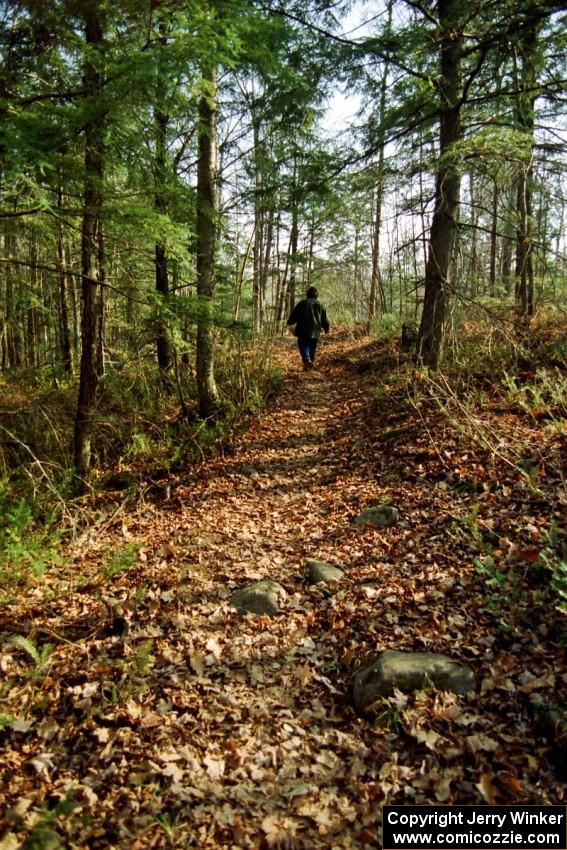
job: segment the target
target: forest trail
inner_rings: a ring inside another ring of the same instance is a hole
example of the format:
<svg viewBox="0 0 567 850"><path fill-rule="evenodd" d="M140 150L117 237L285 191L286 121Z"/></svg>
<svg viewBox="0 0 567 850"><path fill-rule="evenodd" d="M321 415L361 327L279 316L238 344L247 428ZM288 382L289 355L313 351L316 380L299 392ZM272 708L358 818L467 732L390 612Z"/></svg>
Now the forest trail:
<svg viewBox="0 0 567 850"><path fill-rule="evenodd" d="M484 585L471 564L470 537L457 533L454 515L469 509L466 496L434 484L439 451L412 421L403 420L404 436L395 438L402 414L374 398L399 361L392 349L341 334L322 341L317 371L303 374L293 339L278 341L278 356L287 372L281 393L224 456L212 457L177 482L168 500L153 502L147 497L92 532L68 573L52 582L53 598L5 619L1 631L24 634L40 648L49 644L49 662L31 664L15 647L2 669L18 681L15 697L22 719L6 737L2 770L8 813L2 850L13 850L40 829L53 837L48 847L135 850L155 848L380 848L381 803L565 802L565 791L547 762L546 745L528 725L527 701L537 688L564 687L565 674L558 655L528 634L494 635L494 617L482 607ZM469 698L426 692L391 703L379 725L356 715L348 697L353 673L369 652L387 648L443 651L471 665L483 687ZM234 592L259 579L276 579L287 593L276 617L243 615L229 603ZM400 507L401 521L391 529L356 528L352 521L362 508L383 498ZM345 577L332 589L309 585L304 565L306 557L345 566ZM461 463L479 474L484 460L470 452ZM101 560L115 551L114 569L101 581ZM113 634L122 616L130 623L128 635ZM120 604L120 617L109 622L109 608ZM136 549L135 564L119 553Z"/></svg>

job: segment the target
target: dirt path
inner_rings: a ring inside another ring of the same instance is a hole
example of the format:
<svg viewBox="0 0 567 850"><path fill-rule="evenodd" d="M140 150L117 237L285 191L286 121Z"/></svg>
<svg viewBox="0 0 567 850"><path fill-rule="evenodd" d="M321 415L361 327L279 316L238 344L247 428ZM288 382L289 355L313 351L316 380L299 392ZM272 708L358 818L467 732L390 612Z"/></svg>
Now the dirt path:
<svg viewBox="0 0 567 850"><path fill-rule="evenodd" d="M381 375L352 365L364 361L363 342L346 337L324 343L317 372L301 374L291 341L281 353L289 373L279 398L235 444L233 453L207 461L191 476L179 480L169 501L144 503L121 517L113 538L94 532L72 571L59 580L52 600L20 613L19 629L41 646L50 643L50 663L43 667L13 650L2 670L13 679L10 713L14 716L15 693L22 723L6 727L2 772L8 812L1 850L15 850L27 834L45 841L25 847L148 850L152 848L359 848L380 846L380 805L385 803L561 802L565 796L544 755L545 746L526 725L529 688L521 693L521 669L545 676L555 664L528 635L495 647L492 614L480 613L475 596L482 592L463 539L450 536L459 497L415 475L422 455L435 459L425 435L406 454L384 439L384 428L399 421L399 411L381 408L370 397L380 388ZM379 725L357 717L349 704L350 678L366 651L387 648L444 651L472 664L485 690L468 700L428 692L388 706ZM229 603L233 592L260 578L277 579L287 592L280 616L243 618ZM387 497L400 507L403 519L393 530L355 529L351 519L374 499ZM304 567L306 556L347 566L346 576L335 594L307 584ZM97 552L107 555L109 547L138 546L138 559L101 583ZM127 636L114 635L108 609L119 603L131 627ZM524 666L518 666L513 641L518 643ZM16 631L13 616L4 633Z"/></svg>

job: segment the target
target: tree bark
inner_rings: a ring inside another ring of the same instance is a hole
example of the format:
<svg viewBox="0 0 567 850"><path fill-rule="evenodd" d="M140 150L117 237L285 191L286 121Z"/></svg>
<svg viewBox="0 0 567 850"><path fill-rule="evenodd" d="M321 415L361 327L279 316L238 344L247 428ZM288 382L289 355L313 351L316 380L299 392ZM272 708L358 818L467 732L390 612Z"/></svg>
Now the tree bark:
<svg viewBox="0 0 567 850"><path fill-rule="evenodd" d="M62 222L58 219L57 228L57 261L59 292L60 347L63 364L65 372L69 374L73 373L73 355L71 339L68 283L67 274L65 247ZM60 210L63 205L63 192L61 183L58 188L57 205Z"/></svg>
<svg viewBox="0 0 567 850"><path fill-rule="evenodd" d="M214 349L212 327L212 299L214 292L214 280L216 219L216 135L217 79L215 66L204 61L202 69L203 92L199 104L198 141L196 245L197 292L199 299L199 309L196 350L196 368L200 415L204 418L212 417L219 411L220 403L214 372Z"/></svg>
<svg viewBox="0 0 567 850"><path fill-rule="evenodd" d="M518 311L522 316L531 317L534 312L533 241L532 225L533 187L533 156L535 125L535 92L537 81L537 63L536 59L539 23L533 21L525 28L519 47L521 58L521 74L518 87L520 91L516 101L516 123L525 136L526 144L526 154L520 166L517 189L516 210L516 230L515 291Z"/></svg>
<svg viewBox="0 0 567 850"><path fill-rule="evenodd" d="M294 167L292 193L292 197L291 201L292 207L291 213L292 217L289 250L289 281L287 297L288 314L292 310L296 300L297 266L298 250L299 228L299 220L298 199L297 174L296 164L294 162Z"/></svg>
<svg viewBox="0 0 567 850"><path fill-rule="evenodd" d="M492 298L496 293L497 253L498 239L498 221L499 199L499 188L497 178L493 177L492 193L491 216L490 246L489 273L489 293Z"/></svg>
<svg viewBox="0 0 567 850"><path fill-rule="evenodd" d="M515 223L514 225L516 203L517 185L516 180L512 186L507 189L505 195L505 218L503 228L502 245L500 263L500 273L502 282L508 295L513 294L513 281L512 263L515 240Z"/></svg>
<svg viewBox="0 0 567 850"><path fill-rule="evenodd" d="M233 316L235 320L240 320L240 313L242 294L246 272L246 269L255 235L255 231L254 229L248 241L238 276L235 297L235 301L233 311ZM238 242L237 244L236 256L238 257Z"/></svg>
<svg viewBox="0 0 567 850"><path fill-rule="evenodd" d="M16 238L13 220L6 218L4 222L4 251L7 261L5 267L5 309L6 321L5 326L6 348L6 357L7 367L15 369L20 368L22 364L22 343L19 312L17 305L16 284L16 277L13 263L9 261L16 258Z"/></svg>
<svg viewBox="0 0 567 850"><path fill-rule="evenodd" d="M262 286L262 270L264 246L264 204L262 194L262 162L263 158L261 148L262 142L260 138L260 121L254 114L252 119L253 129L255 185L254 196L254 238L253 261L253 287L252 296L253 328L255 333L260 332L264 319L264 306Z"/></svg>
<svg viewBox="0 0 567 850"><path fill-rule="evenodd" d="M354 226L353 264L353 280L352 301L353 305L354 321L357 322L359 318L359 300L360 292L359 288L360 278L360 264L359 260L360 256L360 223L358 217L355 217Z"/></svg>
<svg viewBox="0 0 567 850"><path fill-rule="evenodd" d="M38 312L36 304L40 302L41 284L41 273L38 268L39 262L39 251L38 236L35 228L32 228L29 241L30 279L30 291L28 297L28 302L26 320L26 358L28 366L35 367L39 366L39 352L38 348L39 338L38 330L39 330Z"/></svg>
<svg viewBox="0 0 567 850"><path fill-rule="evenodd" d="M107 302L105 289L106 275L106 257L104 233L104 225L102 220L99 216L97 231L97 262L99 282L98 291L98 302L99 318L97 326L96 355L96 369L99 377L103 376L105 372L105 344L107 309Z"/></svg>
<svg viewBox="0 0 567 850"><path fill-rule="evenodd" d="M474 174L470 171L469 176L470 221L469 219L470 239L470 249L469 270L468 274L469 282L469 291L470 297L474 299L479 293L484 294L484 275L479 260L479 255L478 222L479 217L476 199L476 188Z"/></svg>
<svg viewBox="0 0 567 850"><path fill-rule="evenodd" d="M104 123L101 116L93 111L85 128L85 181L81 244L82 296L81 327L81 359L79 392L74 434L74 457L76 473L82 480L87 477L91 466L92 440L96 402L96 393L99 380L101 301L99 254L100 250L99 235L103 199L102 184L104 173ZM103 33L100 13L98 7L87 5L84 12L85 38L88 52L84 70L84 83L86 95L92 102L91 109L95 110L96 98L101 93L102 75L91 57L95 51L100 57L103 43Z"/></svg>
<svg viewBox="0 0 567 850"><path fill-rule="evenodd" d="M260 278L260 301L262 309L261 316L260 329L264 326L266 319L266 311L268 282L273 245L274 219L274 211L273 207L268 211L267 218L267 223L265 235L264 253Z"/></svg>
<svg viewBox="0 0 567 850"><path fill-rule="evenodd" d="M154 176L155 180L155 210L164 217L168 213L167 190L168 183L167 162L167 130L169 119L165 106L166 88L164 78L165 72L163 54L166 39L164 23L160 23L159 31L158 62L156 88L156 99L154 109L155 151ZM155 289L166 308L170 292L168 261L165 242L162 238L155 243ZM164 372L170 370L172 363L172 351L166 318L159 314L157 326L156 343L158 366Z"/></svg>
<svg viewBox="0 0 567 850"><path fill-rule="evenodd" d="M315 229L315 213L313 210L311 217L309 228L308 240L307 259L307 269L306 288L309 288L313 282L314 260Z"/></svg>
<svg viewBox="0 0 567 850"><path fill-rule="evenodd" d="M374 199L375 203L372 239L372 264L368 310L368 322L375 320L377 313L377 299L380 294L381 309L385 312L386 308L385 296L380 268L380 237L382 225L382 212L385 174L384 173L385 145L384 132L380 129L377 177ZM378 119L380 128L384 123L388 82L389 62L385 61L380 88L379 111ZM388 16L387 25L389 30L392 20L392 14L393 0L388 0Z"/></svg>
<svg viewBox="0 0 567 850"><path fill-rule="evenodd" d="M277 322L279 327L285 320L290 311L289 306L291 301L289 293L289 280L288 276L290 267L290 261L293 232L290 235L283 274L279 286L279 295L277 309Z"/></svg>
<svg viewBox="0 0 567 850"><path fill-rule="evenodd" d="M441 33L441 75L439 83L440 103L440 141L433 215L425 274L425 290L423 310L417 345L418 356L422 363L433 368L437 368L441 350L453 252L457 228L457 220L460 196L460 177L458 168L451 160L452 147L461 139L462 51L462 37L459 16L462 5L458 0L438 0L438 14Z"/></svg>

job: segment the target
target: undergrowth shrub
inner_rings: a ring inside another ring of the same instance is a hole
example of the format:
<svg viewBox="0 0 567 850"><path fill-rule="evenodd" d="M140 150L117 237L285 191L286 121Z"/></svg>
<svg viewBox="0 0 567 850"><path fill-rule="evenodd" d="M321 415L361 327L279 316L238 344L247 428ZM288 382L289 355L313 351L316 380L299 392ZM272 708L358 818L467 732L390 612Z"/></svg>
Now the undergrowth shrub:
<svg viewBox="0 0 567 850"><path fill-rule="evenodd" d="M222 414L214 421L203 421L198 415L197 390L192 356L186 364L180 357L172 374L160 375L153 360L144 363L140 361L104 377L100 385L94 445L96 454L95 464L104 468L117 464L133 467L141 472L150 463L165 467L189 462L219 444L231 439L234 431L247 416L258 412L269 398L277 392L282 379L271 359L271 344L267 338L260 346L240 327L237 332L219 331L216 345L215 376L222 403Z"/></svg>
<svg viewBox="0 0 567 850"><path fill-rule="evenodd" d="M280 386L282 378L272 361L271 338L253 339L245 327L217 329L215 371L222 402L222 414L214 423L199 420L193 342L186 342L172 369L166 374L159 373L152 346L147 346L134 358L120 364L120 368L109 367L99 383L93 433L93 472L104 480L107 473L126 468L142 479L150 466L168 467L190 462L220 443L229 440L247 416L257 413ZM71 483L72 445L77 393L76 383L53 372L27 370L0 383L0 475L8 481L14 493L28 502L39 492L56 493L60 503L73 498Z"/></svg>
<svg viewBox="0 0 567 850"><path fill-rule="evenodd" d="M498 610L502 605L510 607L528 599L527 590L537 574L539 580L535 582L542 610L556 609L562 614L567 613L567 541L554 523L561 506L552 482L564 482L561 452L561 440L567 420L567 362L560 359L563 343L556 313L543 312L528 325L519 321L508 307L491 305L492 314L488 317L472 308L448 336L444 358L438 370L415 369L412 375L406 373L407 397L416 415L423 423L434 444L440 429L429 426L432 416L441 416L459 439L479 448L484 459L482 484L494 492L515 491L521 501L544 505L549 530L533 544L517 545L520 554L517 559L503 555L498 546L478 534L476 515L472 514L470 535L483 554L475 563ZM511 516L512 530L516 517ZM509 533L513 539L518 530Z"/></svg>
<svg viewBox="0 0 567 850"><path fill-rule="evenodd" d="M393 340L400 337L402 325L407 323L413 326L416 324L413 316L401 316L397 313L383 313L377 319L373 320L369 323L369 333L380 341Z"/></svg>
<svg viewBox="0 0 567 850"><path fill-rule="evenodd" d="M272 341L269 337L259 340L241 332L237 335L226 337L218 349L216 372L216 380L222 402L222 414L214 420L204 420L196 415L185 423L182 432L184 450L190 458L195 454L202 456L216 448L224 449L231 445L236 434L240 432L250 417L259 414L269 399L277 394L283 382L283 375L272 357ZM176 454L180 454L181 449L179 445Z"/></svg>
<svg viewBox="0 0 567 850"><path fill-rule="evenodd" d="M264 406L265 401L277 392L283 380L281 372L273 362L271 340L266 337L258 344L250 337L242 334L236 337L228 338L221 350L222 356L219 361L217 371L217 380L225 403L239 410L252 412Z"/></svg>
<svg viewBox="0 0 567 850"><path fill-rule="evenodd" d="M512 408L524 412L535 421L546 419L564 421L567 417L567 374L563 374L558 368L538 368L535 373L525 373L520 376L504 372L502 382L507 400Z"/></svg>
<svg viewBox="0 0 567 850"><path fill-rule="evenodd" d="M111 552L107 552L103 557L104 566L103 569L104 575L107 580L111 580L121 574L128 571L138 563L138 559L140 546L138 543L130 543Z"/></svg>
<svg viewBox="0 0 567 850"><path fill-rule="evenodd" d="M0 527L0 602L10 601L19 588L26 587L33 583L40 582L46 570L61 561L59 545L60 541L56 522L57 518L54 510L45 515L39 513L38 507L24 497L14 499L8 482L5 478L0 484L0 515L3 521Z"/></svg>

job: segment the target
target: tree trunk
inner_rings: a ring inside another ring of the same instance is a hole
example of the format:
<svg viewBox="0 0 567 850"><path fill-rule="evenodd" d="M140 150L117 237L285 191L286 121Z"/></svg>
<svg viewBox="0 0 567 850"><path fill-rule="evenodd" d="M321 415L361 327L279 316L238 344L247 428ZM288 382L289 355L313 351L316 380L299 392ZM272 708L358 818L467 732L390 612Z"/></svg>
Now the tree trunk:
<svg viewBox="0 0 567 850"><path fill-rule="evenodd" d="M292 218L289 249L289 281L287 297L288 312L292 311L296 298L296 284L297 280L296 276L297 270L299 226L298 196L298 189L296 184L297 178L297 169L294 162L293 184L291 204L292 202Z"/></svg>
<svg viewBox="0 0 567 850"><path fill-rule="evenodd" d="M98 305L99 313L99 319L97 328L98 332L96 344L96 365L97 373L99 377L103 376L105 371L105 345L107 302L105 289L106 273L105 242L103 220L99 218L97 230L97 260L99 279Z"/></svg>
<svg viewBox="0 0 567 850"><path fill-rule="evenodd" d="M531 227L532 211L532 193L531 184L533 173L531 164L527 164L522 170L518 181L517 206L516 248L515 269L515 295L519 313L524 316L532 316L534 311L533 272L532 239Z"/></svg>
<svg viewBox="0 0 567 850"><path fill-rule="evenodd" d="M260 120L253 116L254 167L255 171L254 214L254 239L253 262L253 301L252 305L253 315L253 329L257 334L262 328L264 308L262 286L262 269L264 242L264 215L262 191L262 162L260 132Z"/></svg>
<svg viewBox="0 0 567 850"><path fill-rule="evenodd" d="M233 316L235 320L240 320L240 313L242 294L246 272L246 269L252 248L252 244L254 239L255 232L254 229L247 243L247 245L238 276L237 285L235 295L235 301L233 311ZM238 258L238 241L237 246L236 254Z"/></svg>
<svg viewBox="0 0 567 850"><path fill-rule="evenodd" d="M16 277L12 260L16 258L16 238L13 219L6 218L4 224L4 250L7 261L5 267L6 300L5 305L6 322L5 326L6 344L6 359L8 368L18 369L22 366L22 347L21 330L19 322L19 313L16 290Z"/></svg>
<svg viewBox="0 0 567 850"><path fill-rule="evenodd" d="M73 373L73 355L71 339L68 283L65 248L62 221L58 218L57 229L57 258L59 301L60 339L61 356L65 372L69 374ZM63 191L60 183L57 196L57 205L60 210L63 205Z"/></svg>
<svg viewBox="0 0 567 850"><path fill-rule="evenodd" d="M476 199L476 188L472 171L469 175L470 220L470 245L469 278L470 276L469 289L470 297L474 299L479 293L484 294L484 274L481 275L481 269L479 261L478 228L478 213Z"/></svg>
<svg viewBox="0 0 567 850"><path fill-rule="evenodd" d="M30 268L30 291L27 298L28 302L26 320L26 361L28 366L35 367L39 366L39 356L38 345L39 341L38 326L39 326L37 304L39 300L41 285L41 273L38 268L39 262L39 248L37 232L33 227L30 236L29 250Z"/></svg>
<svg viewBox="0 0 567 850"><path fill-rule="evenodd" d="M268 217L265 238L264 253L260 278L260 302L261 306L260 323L260 329L264 326L266 315L267 293L270 268L270 262L272 254L274 225L274 211L273 207L268 212Z"/></svg>
<svg viewBox="0 0 567 850"><path fill-rule="evenodd" d="M167 215L168 209L167 195L168 177L167 154L167 130L169 118L165 110L166 87L164 77L165 71L164 67L163 52L166 40L164 23L160 23L159 30L160 34L156 89L156 100L154 108L155 152L154 174L155 182L155 194L154 201L156 211L163 216ZM159 298L167 308L170 292L168 262L165 240L157 240L155 247L155 287ZM170 369L172 364L172 353L167 320L160 312L157 325L156 343L158 366L164 372Z"/></svg>
<svg viewBox="0 0 567 850"><path fill-rule="evenodd" d="M359 296L360 266L359 260L360 252L360 223L356 217L354 224L353 268L353 285L352 298L354 317L354 321L357 322L359 318Z"/></svg>
<svg viewBox="0 0 567 850"><path fill-rule="evenodd" d="M314 258L315 228L315 213L313 212L311 216L308 239L307 262L307 271L306 288L309 288L313 282Z"/></svg>
<svg viewBox="0 0 567 850"><path fill-rule="evenodd" d="M202 73L203 91L199 104L197 185L196 264L199 307L196 352L196 367L200 414L204 419L213 416L220 410L219 397L214 375L214 349L212 329L212 300L214 288L216 194L215 190L216 172L216 135L217 79L215 66L203 61Z"/></svg>
<svg viewBox="0 0 567 850"><path fill-rule="evenodd" d="M505 219L503 227L503 233L500 263L500 273L502 282L508 295L512 295L514 283L512 269L512 261L515 242L515 223L514 225L517 188L516 182L506 191L505 200Z"/></svg>
<svg viewBox="0 0 567 850"><path fill-rule="evenodd" d="M102 185L104 170L104 123L101 116L93 112L85 129L85 181L81 244L82 298L81 329L81 359L79 392L74 434L74 455L76 474L83 479L88 475L91 463L92 439L97 388L99 379L99 351L100 345L101 295L99 259L99 233L103 198ZM86 95L91 101L90 107L94 111L102 83L102 75L91 58L95 52L98 60L102 51L103 35L99 9L95 6L87 6L84 13L87 56L84 73L84 83Z"/></svg>
<svg viewBox="0 0 567 850"><path fill-rule="evenodd" d="M383 185L383 179L380 177L376 187L375 196L373 229L371 242L372 248L372 264L368 312L368 322L375 320L377 315L377 302L379 297L380 308L383 312L387 312L386 296L380 266L381 235L382 223ZM383 172L384 152L384 146L381 146L379 154L379 174Z"/></svg>
<svg viewBox="0 0 567 850"><path fill-rule="evenodd" d="M289 314L290 310L289 308L290 302L293 304L289 294L289 280L288 276L290 267L290 259L292 247L293 229L290 235L286 257L285 265L279 288L280 294L277 307L277 322L279 327L283 323Z"/></svg>
<svg viewBox="0 0 567 850"><path fill-rule="evenodd" d="M436 369L440 357L451 267L456 234L460 192L460 177L457 165L450 162L451 148L461 139L462 49L462 39L459 15L462 5L458 0L438 0L438 13L441 32L441 76L439 84L440 100L440 143L434 207L425 275L425 290L423 310L417 344L418 358L426 365Z"/></svg>
<svg viewBox="0 0 567 850"><path fill-rule="evenodd" d="M368 322L375 320L377 312L377 303L379 293L382 311L386 310L385 296L380 269L380 236L382 225L382 211L384 187L384 171L385 145L384 134L381 129L379 140L378 164L377 179L375 193L375 203L372 242L372 265L368 311ZM379 110L379 128L383 126L385 114L388 83L389 62L385 61L380 89ZM393 0L388 0L388 19L387 23L388 31L391 27Z"/></svg>
<svg viewBox="0 0 567 850"><path fill-rule="evenodd" d="M534 312L533 245L532 220L533 170L533 156L535 125L535 104L537 77L537 59L538 23L532 22L524 30L519 47L521 58L521 76L518 82L519 93L516 102L516 123L525 136L526 151L524 159L520 166L517 189L516 210L516 231L515 292L518 312L523 316L531 317Z"/></svg>
<svg viewBox="0 0 567 850"><path fill-rule="evenodd" d="M497 178L494 176L492 190L491 221L490 244L489 275L489 293L492 298L496 293L497 250L498 242L498 220L499 198L499 190Z"/></svg>

